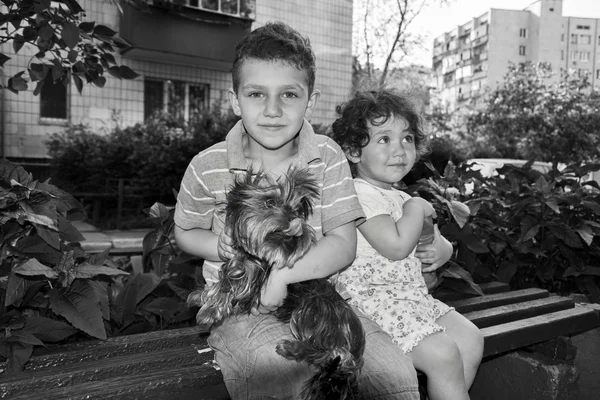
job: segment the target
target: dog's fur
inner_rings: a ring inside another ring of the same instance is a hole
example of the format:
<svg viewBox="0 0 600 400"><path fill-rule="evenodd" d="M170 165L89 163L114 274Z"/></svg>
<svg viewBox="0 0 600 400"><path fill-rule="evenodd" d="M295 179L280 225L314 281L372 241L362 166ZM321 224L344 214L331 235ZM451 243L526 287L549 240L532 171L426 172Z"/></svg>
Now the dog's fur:
<svg viewBox="0 0 600 400"><path fill-rule="evenodd" d="M211 325L233 315L248 314L252 308L259 306L261 289L267 280L272 269L291 268L316 242L315 231L305 222L312 212L313 202L319 195L319 189L310 173L304 169L290 169L285 177L276 182L261 174L254 177L250 171L243 180L239 178L227 195L227 212L226 225L231 229L234 242L235 256L221 267L219 282L200 293L193 292L187 302L201 307L197 315L198 324ZM308 363L316 369L316 375L306 383L302 394L305 399L352 399L358 397L357 375L362 366L365 338L361 322L351 308L336 291L333 285L325 278L288 285L288 294L283 304L274 314L281 322L288 323L295 340L285 340L277 345L276 352L287 359Z"/></svg>

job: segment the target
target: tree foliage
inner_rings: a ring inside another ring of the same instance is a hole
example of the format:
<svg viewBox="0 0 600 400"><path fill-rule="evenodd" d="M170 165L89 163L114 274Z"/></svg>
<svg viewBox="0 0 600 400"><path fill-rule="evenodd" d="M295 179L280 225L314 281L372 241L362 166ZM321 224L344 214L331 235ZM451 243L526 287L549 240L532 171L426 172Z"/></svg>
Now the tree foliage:
<svg viewBox="0 0 600 400"><path fill-rule="evenodd" d="M115 51L129 48L130 44L109 27L90 21L84 21L85 12L76 0L64 0L60 3L49 0L2 0L0 10L0 44L11 43L13 52L17 55L26 44L33 49L33 54L27 64L18 72L8 79L7 85L1 86L15 93L29 89L29 83L35 83L34 95L39 94L49 73L53 81L68 85L73 81L81 94L85 82L100 87L105 86L107 73L119 79L133 79L140 75L126 66L119 65L114 55ZM146 0L125 0L129 4L140 9L147 8ZM12 57L0 52L0 68ZM112 0L117 6L118 0Z"/></svg>
<svg viewBox="0 0 600 400"><path fill-rule="evenodd" d="M414 20L426 6L437 4L446 4L449 0L357 0L355 7L353 29L353 39L354 47L353 52L357 58L354 67L355 74L361 74L382 85L387 82L388 75L397 68L406 54L415 46L422 43L422 37L411 30Z"/></svg>
<svg viewBox="0 0 600 400"><path fill-rule="evenodd" d="M487 96L483 108L475 110L467 119L467 130L464 139L485 150L484 154L474 154L478 156L525 159L534 159L540 161L568 163L596 160L600 155L600 95L593 90L587 76L570 73L562 73L559 78L554 75L547 64L524 63L510 66L501 84Z"/></svg>

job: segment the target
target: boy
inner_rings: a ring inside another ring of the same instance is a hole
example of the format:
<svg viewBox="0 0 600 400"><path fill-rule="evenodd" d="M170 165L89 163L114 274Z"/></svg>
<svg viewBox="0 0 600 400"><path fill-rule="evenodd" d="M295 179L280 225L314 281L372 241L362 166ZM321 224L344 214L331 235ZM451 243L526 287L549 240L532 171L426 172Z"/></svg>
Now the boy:
<svg viewBox="0 0 600 400"><path fill-rule="evenodd" d="M356 220L365 217L356 197L348 165L343 152L331 139L314 133L311 126L304 118L310 116L320 95L314 88L315 74L315 58L308 40L283 23L270 23L250 33L238 44L232 73L233 87L230 91L230 100L234 111L241 119L228 134L225 141L201 152L192 160L182 180L175 215L175 239L183 251L205 258L203 274L209 286L218 279L218 270L223 260L230 257L230 239L223 229L226 190L232 185L237 174L261 170L276 177L281 176L291 165L309 168L321 184L321 196L309 221L318 234L318 243L292 268L281 269L272 275L262 291L260 307L252 314L227 319L218 326L213 326L208 342L215 352L215 358L222 371L231 399L299 399L304 382L315 373L304 364L286 360L275 352L276 343L292 336L288 326L279 322L269 314L282 303L289 283L330 276L351 263L356 253ZM362 317L366 338L365 363L359 378L361 393L368 399L418 399L416 373L410 361L377 325Z"/></svg>

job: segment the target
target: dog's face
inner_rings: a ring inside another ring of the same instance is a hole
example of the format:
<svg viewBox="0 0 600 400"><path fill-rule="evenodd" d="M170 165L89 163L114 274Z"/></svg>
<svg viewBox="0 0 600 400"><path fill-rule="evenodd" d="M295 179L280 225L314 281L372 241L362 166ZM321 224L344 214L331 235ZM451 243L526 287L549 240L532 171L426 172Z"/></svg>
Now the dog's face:
<svg viewBox="0 0 600 400"><path fill-rule="evenodd" d="M290 169L285 177L276 182L264 175L253 176L249 173L244 180L238 180L227 196L227 226L231 228L235 245L248 254L258 259L272 268L292 267L298 259L304 255L316 240L314 230L307 224L306 220L312 212L313 202L319 195L319 189L308 170Z"/></svg>

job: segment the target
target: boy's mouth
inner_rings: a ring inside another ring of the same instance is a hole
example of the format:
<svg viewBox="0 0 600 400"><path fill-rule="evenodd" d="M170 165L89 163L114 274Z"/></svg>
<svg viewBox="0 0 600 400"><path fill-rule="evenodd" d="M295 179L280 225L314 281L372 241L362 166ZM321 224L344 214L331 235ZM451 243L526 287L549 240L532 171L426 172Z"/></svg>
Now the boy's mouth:
<svg viewBox="0 0 600 400"><path fill-rule="evenodd" d="M279 125L281 124L274 125L276 124L273 124L269 125L259 125L260 128L268 130L277 130L281 129L285 127L285 125Z"/></svg>

